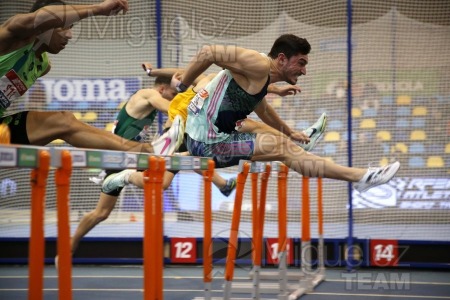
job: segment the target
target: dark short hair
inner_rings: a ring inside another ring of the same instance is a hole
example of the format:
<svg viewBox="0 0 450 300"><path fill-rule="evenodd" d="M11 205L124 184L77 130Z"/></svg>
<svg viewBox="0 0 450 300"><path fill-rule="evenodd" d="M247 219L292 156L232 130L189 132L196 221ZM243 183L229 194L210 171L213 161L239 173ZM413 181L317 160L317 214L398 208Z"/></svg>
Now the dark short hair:
<svg viewBox="0 0 450 300"><path fill-rule="evenodd" d="M276 58L280 53L284 53L288 59L289 58L298 54L307 55L311 50L311 46L307 40L292 34L285 34L277 38L274 43L268 55L268 56L272 58Z"/></svg>
<svg viewBox="0 0 450 300"><path fill-rule="evenodd" d="M37 0L32 7L30 11L31 12L37 11L39 9L46 6L53 5L63 5L67 4L63 1L61 0Z"/></svg>
<svg viewBox="0 0 450 300"><path fill-rule="evenodd" d="M156 86L159 85L170 85L171 83L171 77L163 76L157 76L155 79L154 85Z"/></svg>

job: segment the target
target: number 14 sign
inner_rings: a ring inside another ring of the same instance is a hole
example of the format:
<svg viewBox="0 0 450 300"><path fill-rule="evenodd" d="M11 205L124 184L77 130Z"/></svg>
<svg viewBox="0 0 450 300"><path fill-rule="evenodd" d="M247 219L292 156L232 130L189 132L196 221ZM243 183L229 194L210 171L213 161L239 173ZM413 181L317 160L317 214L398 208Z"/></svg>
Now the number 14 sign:
<svg viewBox="0 0 450 300"><path fill-rule="evenodd" d="M384 267L389 266L396 266L398 262L398 244L397 240L370 240L370 250L371 254L370 258L372 266Z"/></svg>

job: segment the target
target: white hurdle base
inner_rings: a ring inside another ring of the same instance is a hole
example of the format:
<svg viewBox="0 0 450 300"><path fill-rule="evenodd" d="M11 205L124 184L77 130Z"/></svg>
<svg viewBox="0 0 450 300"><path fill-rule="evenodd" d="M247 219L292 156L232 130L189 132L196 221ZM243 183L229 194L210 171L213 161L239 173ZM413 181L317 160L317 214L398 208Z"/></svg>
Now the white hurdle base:
<svg viewBox="0 0 450 300"><path fill-rule="evenodd" d="M263 280L272 280L278 276L279 274L278 270L268 270L266 271L260 271L259 274L259 278ZM288 280L301 280L305 278L306 276L300 271L291 271L289 269L286 275ZM249 274L249 278L253 280L254 275L254 271L250 271Z"/></svg>
<svg viewBox="0 0 450 300"><path fill-rule="evenodd" d="M289 299L296 299L305 294L309 292L318 285L325 280L325 274L321 273L318 274L309 279L304 276L303 277L299 277L299 273L295 274L292 271L290 274L290 279L295 280L302 280L300 283L300 288L298 282L292 283L288 283L287 286L288 291L290 291ZM278 282L263 282L259 288L260 293L265 294L275 294L279 293L280 286ZM252 292L253 288L253 284L249 282L233 282L233 292L242 293L248 293ZM278 273L273 272L272 277L266 279L273 279L278 277ZM296 298L292 298L293 295Z"/></svg>
<svg viewBox="0 0 450 300"><path fill-rule="evenodd" d="M324 272L320 272L320 273L316 275L312 278L310 282L307 282L307 287L301 287L292 292L289 296L289 300L294 300L299 298L303 295L308 294L306 293L312 292L312 290L322 282L325 280L325 276Z"/></svg>

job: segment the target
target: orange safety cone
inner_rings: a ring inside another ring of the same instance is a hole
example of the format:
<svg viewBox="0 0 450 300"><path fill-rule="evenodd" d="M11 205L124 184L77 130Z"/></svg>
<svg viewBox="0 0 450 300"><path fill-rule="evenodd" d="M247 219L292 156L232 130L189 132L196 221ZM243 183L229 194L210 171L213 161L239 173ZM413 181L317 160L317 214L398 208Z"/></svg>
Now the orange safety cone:
<svg viewBox="0 0 450 300"><path fill-rule="evenodd" d="M137 222L137 220L136 216L132 213L131 215L130 213L130 220L128 221L133 222Z"/></svg>

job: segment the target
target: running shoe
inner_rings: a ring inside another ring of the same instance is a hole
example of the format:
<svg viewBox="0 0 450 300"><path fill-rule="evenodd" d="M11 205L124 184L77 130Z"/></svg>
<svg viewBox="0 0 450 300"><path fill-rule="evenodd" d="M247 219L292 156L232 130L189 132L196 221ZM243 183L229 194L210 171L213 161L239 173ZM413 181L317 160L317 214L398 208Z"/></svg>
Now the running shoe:
<svg viewBox="0 0 450 300"><path fill-rule="evenodd" d="M123 187L129 183L128 179L131 173L135 172L135 170L127 170L129 169L116 173L112 174L106 178L104 179L102 187L102 192L106 194L108 194L118 189Z"/></svg>
<svg viewBox="0 0 450 300"><path fill-rule="evenodd" d="M355 189L361 193L366 191L376 186L386 183L392 179L400 168L400 164L397 160L396 162L386 165L382 167L378 167L374 168L370 167L367 172L360 181L354 184Z"/></svg>
<svg viewBox="0 0 450 300"><path fill-rule="evenodd" d="M184 122L181 116L177 115L174 120L170 129L162 135L156 140L151 143L153 147L155 154L164 156L171 155L178 149L183 142L185 127Z"/></svg>
<svg viewBox="0 0 450 300"><path fill-rule="evenodd" d="M303 148L306 151L312 151L312 150L315 146L325 131L326 127L327 119L327 114L323 113L317 121L310 127L304 130L303 133L304 133L310 138L310 142L306 144L300 144L299 146Z"/></svg>
<svg viewBox="0 0 450 300"><path fill-rule="evenodd" d="M222 188L220 189L221 193L227 197L231 194L236 187L236 178L231 178L227 180L226 185Z"/></svg>

